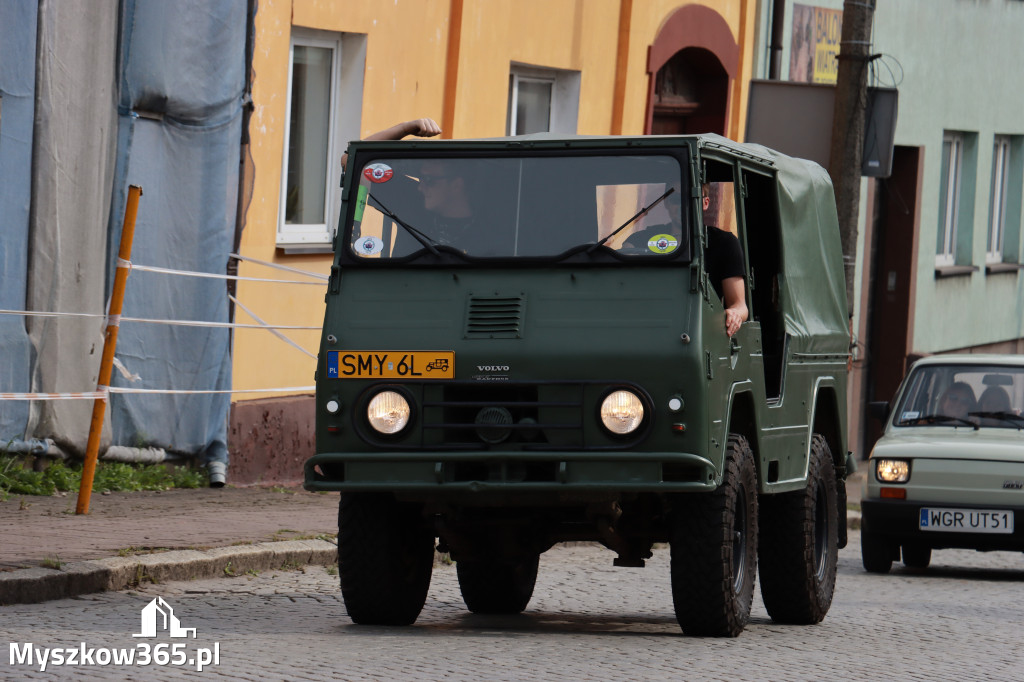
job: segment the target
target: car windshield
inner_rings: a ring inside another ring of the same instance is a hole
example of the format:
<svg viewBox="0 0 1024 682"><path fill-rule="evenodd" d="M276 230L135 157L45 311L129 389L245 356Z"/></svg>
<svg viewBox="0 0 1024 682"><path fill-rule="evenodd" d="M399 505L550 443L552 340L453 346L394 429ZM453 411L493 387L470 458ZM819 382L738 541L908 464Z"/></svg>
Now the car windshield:
<svg viewBox="0 0 1024 682"><path fill-rule="evenodd" d="M398 259L411 263L424 253L449 254L460 259L550 258L577 252L613 252L625 262L648 259L689 259L688 230L681 167L676 158L664 155L563 155L555 156L451 156L374 159L362 165L350 227L345 231L352 254L361 259Z"/></svg>
<svg viewBox="0 0 1024 682"><path fill-rule="evenodd" d="M960 426L1023 429L1024 422L1024 367L986 365L927 365L915 369L894 415L895 426Z"/></svg>

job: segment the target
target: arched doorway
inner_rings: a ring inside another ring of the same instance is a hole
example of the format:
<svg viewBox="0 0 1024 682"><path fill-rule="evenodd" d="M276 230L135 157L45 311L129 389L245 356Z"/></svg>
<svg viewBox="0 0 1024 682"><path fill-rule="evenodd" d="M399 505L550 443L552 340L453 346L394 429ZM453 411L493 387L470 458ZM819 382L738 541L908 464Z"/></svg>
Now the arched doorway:
<svg viewBox="0 0 1024 682"><path fill-rule="evenodd" d="M649 93L645 130L646 134L687 134L709 132L725 135L730 111L731 82L736 76L740 50L725 19L712 9L699 5L689 5L675 11L664 23L650 48L648 61Z"/></svg>

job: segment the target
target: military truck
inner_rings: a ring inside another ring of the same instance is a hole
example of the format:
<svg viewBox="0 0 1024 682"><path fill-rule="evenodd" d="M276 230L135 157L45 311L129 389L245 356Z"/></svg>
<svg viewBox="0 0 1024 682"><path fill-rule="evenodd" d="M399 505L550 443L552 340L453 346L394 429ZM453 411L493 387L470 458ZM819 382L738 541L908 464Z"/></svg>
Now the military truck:
<svg viewBox="0 0 1024 682"><path fill-rule="evenodd" d="M819 165L716 136L598 137L544 134L485 140L351 143L317 369L316 454L305 463L305 488L339 492L339 570L347 615L358 624L408 625L416 620L425 602L436 551L450 553L467 609L476 613L519 613L530 603L542 553L560 542L594 541L613 551L615 566L643 566L659 543L669 545L672 600L684 633L736 637L748 623L758 565L766 611L779 623L821 622L833 601L838 549L846 545L846 390L849 338L840 240L832 186ZM726 334L724 306L706 269L707 224L735 234L742 248L747 319L733 336ZM707 216L702 210L704 186L718 200Z"/></svg>

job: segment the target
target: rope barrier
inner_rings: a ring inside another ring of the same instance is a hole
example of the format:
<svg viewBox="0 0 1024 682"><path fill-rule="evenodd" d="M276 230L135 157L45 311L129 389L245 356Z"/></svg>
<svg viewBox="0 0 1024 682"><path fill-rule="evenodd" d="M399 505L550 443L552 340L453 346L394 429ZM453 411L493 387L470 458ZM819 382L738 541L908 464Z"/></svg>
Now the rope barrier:
<svg viewBox="0 0 1024 682"><path fill-rule="evenodd" d="M0 401L7 400L58 400L81 399L106 399L106 393L101 391L94 391L90 392L68 393L0 393Z"/></svg>
<svg viewBox="0 0 1024 682"><path fill-rule="evenodd" d="M139 318L123 316L109 316L100 314L37 311L0 310L0 314L40 317L67 317L90 318L101 318L110 320L110 325L120 321L154 324L163 324L183 326L220 328L242 328L304 330L321 330L321 326L251 324L239 323L227 323L187 320L165 320L146 318Z"/></svg>
<svg viewBox="0 0 1024 682"><path fill-rule="evenodd" d="M316 273L311 273L300 269L264 261L232 253L228 256L237 260L256 263L267 267L295 273L327 281L329 280L329 276Z"/></svg>
<svg viewBox="0 0 1024 682"><path fill-rule="evenodd" d="M308 351L275 329L267 327L270 332L275 336L314 359L316 359L316 355ZM233 296L229 294L229 299L259 323L264 324L264 321L260 318L252 311L239 301Z"/></svg>
<svg viewBox="0 0 1024 682"><path fill-rule="evenodd" d="M133 271L150 272L164 274L206 278L226 280L261 282L293 284L323 286L323 282L317 281L281 280L277 279L249 277L223 274L170 269L153 266L138 265L130 262L126 262L126 267Z"/></svg>
<svg viewBox="0 0 1024 682"><path fill-rule="evenodd" d="M173 394L180 395L203 394L265 393L284 393L315 392L316 386L302 386L298 387L286 387L251 389L196 390L176 389L145 389L125 387L109 387L104 391L52 393L0 393L0 401L11 400L31 401L84 399L97 400L107 400L108 393L125 394Z"/></svg>

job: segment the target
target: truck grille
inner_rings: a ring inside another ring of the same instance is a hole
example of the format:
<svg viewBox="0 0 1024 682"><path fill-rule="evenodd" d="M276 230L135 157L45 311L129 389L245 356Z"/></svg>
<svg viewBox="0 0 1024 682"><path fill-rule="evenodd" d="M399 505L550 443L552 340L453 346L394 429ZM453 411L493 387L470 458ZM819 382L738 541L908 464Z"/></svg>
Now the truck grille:
<svg viewBox="0 0 1024 682"><path fill-rule="evenodd" d="M581 384L554 384L550 385L468 382L424 386L422 413L423 444L428 447L498 446L506 448L517 444L523 448L557 446L575 448L583 447L583 392Z"/></svg>

